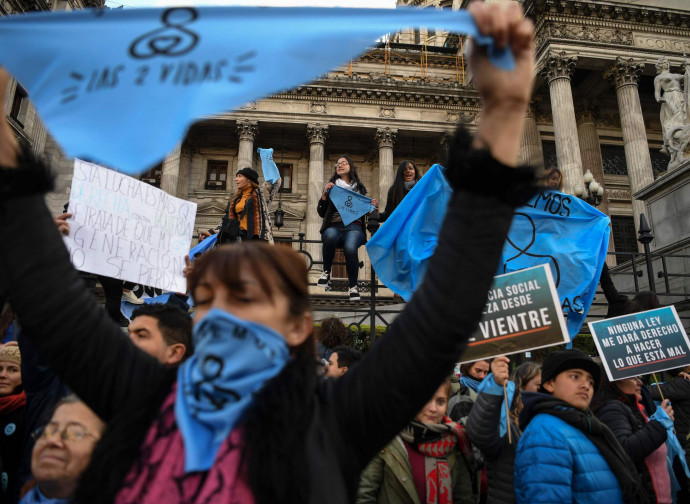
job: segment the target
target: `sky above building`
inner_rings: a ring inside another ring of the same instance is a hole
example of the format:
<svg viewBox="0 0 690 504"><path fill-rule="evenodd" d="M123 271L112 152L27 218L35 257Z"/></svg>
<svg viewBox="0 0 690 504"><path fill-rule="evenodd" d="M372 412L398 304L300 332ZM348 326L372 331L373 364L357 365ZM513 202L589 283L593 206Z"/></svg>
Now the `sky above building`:
<svg viewBox="0 0 690 504"><path fill-rule="evenodd" d="M112 8L123 6L126 8L147 7L158 7L203 6L207 5L214 6L258 6L281 7L303 6L318 7L383 8L395 8L396 0L106 0L106 5Z"/></svg>

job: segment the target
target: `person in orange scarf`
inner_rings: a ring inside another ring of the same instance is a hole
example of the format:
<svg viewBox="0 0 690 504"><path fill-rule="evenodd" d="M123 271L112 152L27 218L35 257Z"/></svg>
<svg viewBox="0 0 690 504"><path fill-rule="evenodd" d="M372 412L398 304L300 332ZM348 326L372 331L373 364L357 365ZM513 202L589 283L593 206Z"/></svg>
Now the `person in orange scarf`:
<svg viewBox="0 0 690 504"><path fill-rule="evenodd" d="M24 415L26 400L26 396L22 386L21 371L21 353L15 341L4 345L0 346L0 465L2 482L0 488L0 503L11 503L16 481L16 473L23 453L24 433Z"/></svg>

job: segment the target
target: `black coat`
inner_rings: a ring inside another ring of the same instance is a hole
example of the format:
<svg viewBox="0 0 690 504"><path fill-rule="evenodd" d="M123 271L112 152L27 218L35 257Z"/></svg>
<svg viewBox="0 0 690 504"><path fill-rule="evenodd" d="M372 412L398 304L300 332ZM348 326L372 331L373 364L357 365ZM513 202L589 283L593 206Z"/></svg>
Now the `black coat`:
<svg viewBox="0 0 690 504"><path fill-rule="evenodd" d="M479 194L457 188L451 200L434 256L429 260L425 280L403 312L395 320L384 337L355 368L337 381L323 381L310 404L312 420L304 442L308 465L304 469L310 503L342 504L355 501L359 474L371 458L392 439L425 404L460 357L482 313L515 208L521 202L514 187L527 188L533 179L526 171L504 168L484 157L481 171L468 161L448 178L457 184L469 178L467 187ZM110 471L84 473L83 482L100 489L99 495L112 495L137 457L140 443L175 376L130 342L96 302L75 271L41 194L34 194L37 174L0 169L0 232L4 236L18 236L28 228L32 229L31 243L0 240L0 291L7 292L26 332L42 356L67 385L109 425L91 461L108 457ZM128 443L106 453L99 449L114 432L129 432ZM471 159L466 151L459 159ZM516 191L524 197L526 190Z"/></svg>
<svg viewBox="0 0 690 504"><path fill-rule="evenodd" d="M667 432L665 428L660 422L653 420L646 422L641 412L637 409L634 396L626 396L626 402L619 400L611 400L604 405L596 412L596 416L612 431L624 449L635 464L643 479L643 483L647 489L650 497L654 497L652 502L657 502L651 476L645 463L645 458L650 455L667 440Z"/></svg>
<svg viewBox="0 0 690 504"><path fill-rule="evenodd" d="M0 416L0 468L3 474L3 480L7 478L7 484L3 483L0 489L0 504L8 504L16 501L17 489L19 483L17 475L23 451L25 431L25 406L22 407L8 414Z"/></svg>
<svg viewBox="0 0 690 504"><path fill-rule="evenodd" d="M326 200L324 200L319 197L317 208L317 212L319 216L323 219L322 225L320 229L320 233L322 233L331 225L333 217L337 211L334 205L328 196ZM365 216L359 219L362 230L366 235L366 231Z"/></svg>
<svg viewBox="0 0 690 504"><path fill-rule="evenodd" d="M521 433L514 422L510 421L511 437L512 443L509 443L507 433L501 438L499 428L504 396L479 393L466 421L466 431L473 446L480 450L487 470L488 488L487 504L511 504L515 502L514 487L514 465L516 450Z"/></svg>

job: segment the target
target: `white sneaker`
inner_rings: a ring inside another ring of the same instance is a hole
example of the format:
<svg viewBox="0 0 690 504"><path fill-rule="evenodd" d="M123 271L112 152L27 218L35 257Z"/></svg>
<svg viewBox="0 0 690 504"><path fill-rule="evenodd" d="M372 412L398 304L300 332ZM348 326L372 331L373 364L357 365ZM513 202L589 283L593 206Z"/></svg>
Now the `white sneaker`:
<svg viewBox="0 0 690 504"><path fill-rule="evenodd" d="M350 301L357 301L361 300L360 294L357 286L356 286L349 288L349 297Z"/></svg>
<svg viewBox="0 0 690 504"><path fill-rule="evenodd" d="M330 273L324 271L321 275L317 281L317 286L322 287L327 287L329 283L330 279Z"/></svg>
<svg viewBox="0 0 690 504"><path fill-rule="evenodd" d="M136 296L132 291L124 291L122 296L122 300L132 304L139 305L145 304L145 301L137 297Z"/></svg>

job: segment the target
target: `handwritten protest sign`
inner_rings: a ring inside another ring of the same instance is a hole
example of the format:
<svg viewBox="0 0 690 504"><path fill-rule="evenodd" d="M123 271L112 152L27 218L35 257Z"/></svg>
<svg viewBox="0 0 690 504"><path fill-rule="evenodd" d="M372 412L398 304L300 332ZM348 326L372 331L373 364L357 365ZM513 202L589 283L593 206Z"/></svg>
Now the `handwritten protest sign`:
<svg viewBox="0 0 690 504"><path fill-rule="evenodd" d="M690 343L679 318L674 306L660 308L589 323L590 329L608 376L611 381L647 374L690 365Z"/></svg>
<svg viewBox="0 0 690 504"><path fill-rule="evenodd" d="M134 174L161 160L178 142L195 119L227 111L271 93L289 89L312 80L361 53L380 36L409 27L429 26L472 36L475 42L485 46L493 63L509 70L515 66L509 48L497 48L490 37L481 34L468 11L407 8L390 9L215 7L176 7L156 9L88 9L69 12L34 13L0 17L0 47L13 49L0 52L0 62L27 89L49 131L71 157L86 157ZM136 120L126 111L137 110Z"/></svg>
<svg viewBox="0 0 690 504"><path fill-rule="evenodd" d="M329 196L334 205L341 217L344 225L348 225L367 213L374 210L372 203L370 198L359 193L334 185L329 192Z"/></svg>
<svg viewBox="0 0 690 504"><path fill-rule="evenodd" d="M494 277L494 282L489 292L488 299L477 331L469 340L467 348L461 357L462 361L467 362L560 344L567 343L569 339L557 292L550 269L545 264L519 271Z"/></svg>
<svg viewBox="0 0 690 504"><path fill-rule="evenodd" d="M125 175L103 167L76 159L68 211L73 214L70 220L70 234L65 240L73 265L80 270L171 291L183 292L187 287L182 272L185 266L184 257L189 252L196 213L196 204L173 197L161 190Z"/></svg>

